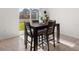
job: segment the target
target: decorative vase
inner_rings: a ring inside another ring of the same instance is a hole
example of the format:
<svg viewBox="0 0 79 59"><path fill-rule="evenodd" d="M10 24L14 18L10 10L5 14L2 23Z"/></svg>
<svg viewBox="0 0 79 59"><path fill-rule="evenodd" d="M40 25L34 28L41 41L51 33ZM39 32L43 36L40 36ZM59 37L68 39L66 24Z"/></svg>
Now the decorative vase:
<svg viewBox="0 0 79 59"><path fill-rule="evenodd" d="M43 20L44 25L45 24L48 24L48 19L50 18L46 17L47 18Z"/></svg>

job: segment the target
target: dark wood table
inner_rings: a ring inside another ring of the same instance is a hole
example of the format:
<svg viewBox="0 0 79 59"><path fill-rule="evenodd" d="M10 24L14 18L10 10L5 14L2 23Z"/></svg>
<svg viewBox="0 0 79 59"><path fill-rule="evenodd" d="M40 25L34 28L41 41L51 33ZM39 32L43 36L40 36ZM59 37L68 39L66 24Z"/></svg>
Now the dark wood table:
<svg viewBox="0 0 79 59"><path fill-rule="evenodd" d="M36 23L33 23L31 26L32 29L34 29L34 51L37 51L38 42L37 35L38 30L40 30L46 28L47 28L48 25ZM57 37L57 41L59 44L60 34L60 24L57 23L55 26L56 27Z"/></svg>

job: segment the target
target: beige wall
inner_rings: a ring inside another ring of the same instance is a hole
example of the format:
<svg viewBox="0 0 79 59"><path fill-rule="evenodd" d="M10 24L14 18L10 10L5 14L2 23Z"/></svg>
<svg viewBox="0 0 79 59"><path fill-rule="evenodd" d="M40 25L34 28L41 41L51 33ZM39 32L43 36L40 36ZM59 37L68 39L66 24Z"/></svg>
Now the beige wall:
<svg viewBox="0 0 79 59"><path fill-rule="evenodd" d="M58 24L59 22L60 24L61 28L60 26L61 30L61 33L67 35L77 38L79 38L79 8L51 8L49 9L50 19L54 20L53 19L57 20Z"/></svg>
<svg viewBox="0 0 79 59"><path fill-rule="evenodd" d="M18 14L18 9L14 8L0 8L0 40L3 39L9 38L15 36L19 34L18 31L18 20L19 22L18 18L19 12Z"/></svg>

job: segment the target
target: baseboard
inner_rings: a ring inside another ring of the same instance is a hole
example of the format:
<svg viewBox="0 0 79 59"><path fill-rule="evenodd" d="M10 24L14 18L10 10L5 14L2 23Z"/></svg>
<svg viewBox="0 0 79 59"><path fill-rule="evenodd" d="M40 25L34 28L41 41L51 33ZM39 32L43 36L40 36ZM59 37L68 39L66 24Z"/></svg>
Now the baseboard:
<svg viewBox="0 0 79 59"><path fill-rule="evenodd" d="M74 39L78 39L79 41L79 38L72 36L65 34L61 33L60 36L62 35L65 36L70 37Z"/></svg>
<svg viewBox="0 0 79 59"><path fill-rule="evenodd" d="M20 36L20 34L16 35L14 35L8 36L4 38L1 38L0 40L4 40L14 38Z"/></svg>

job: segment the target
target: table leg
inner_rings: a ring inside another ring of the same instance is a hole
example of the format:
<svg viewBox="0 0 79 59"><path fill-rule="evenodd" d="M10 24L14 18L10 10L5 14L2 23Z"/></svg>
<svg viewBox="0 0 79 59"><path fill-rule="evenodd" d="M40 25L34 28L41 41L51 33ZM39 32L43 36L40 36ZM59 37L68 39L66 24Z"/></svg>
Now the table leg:
<svg viewBox="0 0 79 59"><path fill-rule="evenodd" d="M34 29L34 51L37 51L38 42L37 35L37 29Z"/></svg>
<svg viewBox="0 0 79 59"><path fill-rule="evenodd" d="M27 49L27 43L28 37L25 33L24 38L25 49L26 47Z"/></svg>
<svg viewBox="0 0 79 59"><path fill-rule="evenodd" d="M61 43L59 42L60 38L60 24L56 24L57 28L57 43Z"/></svg>
<svg viewBox="0 0 79 59"><path fill-rule="evenodd" d="M27 43L28 37L26 33L26 27L25 25L24 34L24 40L25 48L27 48Z"/></svg>

